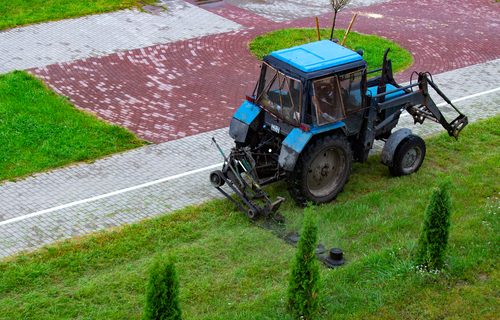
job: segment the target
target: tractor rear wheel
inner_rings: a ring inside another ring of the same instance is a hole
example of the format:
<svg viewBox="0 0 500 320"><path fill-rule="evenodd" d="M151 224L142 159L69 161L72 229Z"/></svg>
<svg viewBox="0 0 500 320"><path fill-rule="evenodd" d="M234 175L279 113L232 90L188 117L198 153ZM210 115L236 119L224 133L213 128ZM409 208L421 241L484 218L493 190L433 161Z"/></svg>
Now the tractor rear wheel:
<svg viewBox="0 0 500 320"><path fill-rule="evenodd" d="M389 168L390 173L394 176L398 176L409 175L415 172L417 172L423 162L424 158L425 158L426 148L424 140L420 137L416 135L410 135L402 141L398 146L394 154L393 166Z"/></svg>
<svg viewBox="0 0 500 320"><path fill-rule="evenodd" d="M287 181L288 191L296 203L303 206L308 202L319 203L327 203L335 199L342 190L348 179L352 166L352 151L348 142L341 136L327 136L311 141L301 153L296 163L294 170L288 174Z"/></svg>

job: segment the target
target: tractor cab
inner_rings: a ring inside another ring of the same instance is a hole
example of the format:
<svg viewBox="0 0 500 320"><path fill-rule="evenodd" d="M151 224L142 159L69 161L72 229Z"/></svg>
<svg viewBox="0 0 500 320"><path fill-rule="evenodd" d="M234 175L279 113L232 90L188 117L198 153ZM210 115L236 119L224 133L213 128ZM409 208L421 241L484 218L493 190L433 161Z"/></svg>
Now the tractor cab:
<svg viewBox="0 0 500 320"><path fill-rule="evenodd" d="M273 52L264 58L260 77L255 94L255 102L269 113L274 120L271 127L275 132L279 129L275 126L283 127L285 135L290 132L290 127L316 128L321 126L330 125L345 119L347 114L354 113L364 108L366 73L366 62L361 55L331 41L325 40Z"/></svg>

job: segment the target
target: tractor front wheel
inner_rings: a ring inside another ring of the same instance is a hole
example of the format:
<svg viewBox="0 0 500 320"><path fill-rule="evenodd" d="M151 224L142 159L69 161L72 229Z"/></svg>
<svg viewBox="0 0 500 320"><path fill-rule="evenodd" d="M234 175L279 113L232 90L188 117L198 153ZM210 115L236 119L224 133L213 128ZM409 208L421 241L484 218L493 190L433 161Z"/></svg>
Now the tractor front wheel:
<svg viewBox="0 0 500 320"><path fill-rule="evenodd" d="M288 174L287 181L288 190L290 194L299 205L304 205L308 202L319 203L327 203L335 199L342 190L348 179L352 166L352 152L349 143L341 136L326 136L310 142L301 153L293 171Z"/></svg>
<svg viewBox="0 0 500 320"><path fill-rule="evenodd" d="M395 152L393 166L388 168L393 176L398 176L409 175L417 171L420 167L425 157L426 149L425 143L423 139L416 135L410 135L402 141L398 146Z"/></svg>

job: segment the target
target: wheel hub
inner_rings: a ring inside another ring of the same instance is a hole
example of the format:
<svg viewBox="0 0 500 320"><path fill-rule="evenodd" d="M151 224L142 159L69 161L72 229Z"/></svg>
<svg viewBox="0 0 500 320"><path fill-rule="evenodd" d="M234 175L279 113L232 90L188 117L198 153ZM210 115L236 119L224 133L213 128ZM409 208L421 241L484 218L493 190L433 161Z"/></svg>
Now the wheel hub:
<svg viewBox="0 0 500 320"><path fill-rule="evenodd" d="M317 155L310 165L307 180L309 190L314 196L319 197L325 196L331 193L338 183L343 169L344 160L338 149L331 148L333 149L328 149Z"/></svg>
<svg viewBox="0 0 500 320"><path fill-rule="evenodd" d="M419 157L420 151L421 150L417 148L413 148L409 150L405 155L402 162L404 170L405 169L410 169L414 166L415 166Z"/></svg>
<svg viewBox="0 0 500 320"><path fill-rule="evenodd" d="M314 170L314 175L313 173L314 179L315 180L319 182L329 175L331 171L330 169L330 165L328 164L324 164L322 165L318 165Z"/></svg>

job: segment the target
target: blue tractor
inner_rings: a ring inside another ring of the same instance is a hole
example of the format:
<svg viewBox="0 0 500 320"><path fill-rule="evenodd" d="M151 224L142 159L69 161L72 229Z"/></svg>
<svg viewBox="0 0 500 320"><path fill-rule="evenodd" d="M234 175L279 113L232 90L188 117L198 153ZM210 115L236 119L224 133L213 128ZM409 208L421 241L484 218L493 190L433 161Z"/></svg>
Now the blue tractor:
<svg viewBox="0 0 500 320"><path fill-rule="evenodd" d="M273 52L264 57L259 79L252 95L248 96L231 120L229 134L235 141L235 146L228 157L223 154L225 161L222 169L210 173L210 182L250 217L267 216L276 211L285 199L280 197L272 203L261 187L285 178L290 196L300 205L308 203L326 203L335 199L347 183L353 162L365 162L376 139L386 142L381 154L381 161L394 176L408 175L417 171L425 158L426 148L424 140L407 129L402 129L392 132L398 123L401 114L405 110L413 116L415 123L422 123L426 118L440 123L455 139L468 122L467 117L457 110L425 73L419 73L417 82L404 87L397 84L393 77L391 61L387 59L388 48L384 55L382 68L369 71L360 51L354 52L330 40L324 40ZM429 95L429 87L435 89L460 115L451 122L447 121ZM237 201L221 188L225 183L242 201ZM380 76L372 76L377 72L381 72Z"/></svg>

